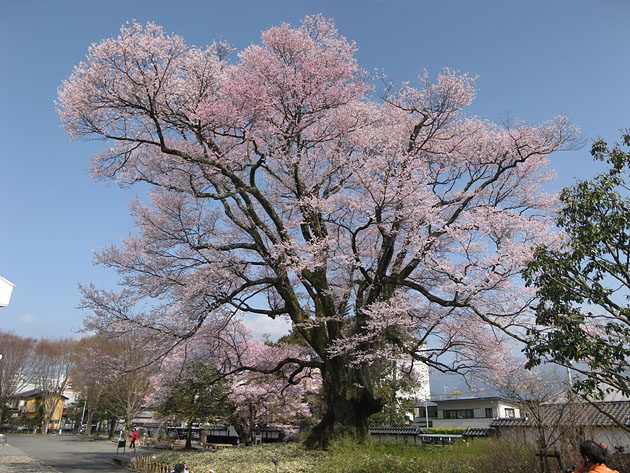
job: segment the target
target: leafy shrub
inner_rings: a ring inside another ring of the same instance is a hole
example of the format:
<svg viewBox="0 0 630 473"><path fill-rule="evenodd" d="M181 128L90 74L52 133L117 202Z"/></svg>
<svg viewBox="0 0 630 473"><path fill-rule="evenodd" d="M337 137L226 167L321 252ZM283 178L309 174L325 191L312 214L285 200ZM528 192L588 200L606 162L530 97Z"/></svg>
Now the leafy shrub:
<svg viewBox="0 0 630 473"><path fill-rule="evenodd" d="M428 433L435 434L458 435L463 435L463 434L466 430L467 429L455 428L446 428L431 427L427 428L422 428L422 430Z"/></svg>

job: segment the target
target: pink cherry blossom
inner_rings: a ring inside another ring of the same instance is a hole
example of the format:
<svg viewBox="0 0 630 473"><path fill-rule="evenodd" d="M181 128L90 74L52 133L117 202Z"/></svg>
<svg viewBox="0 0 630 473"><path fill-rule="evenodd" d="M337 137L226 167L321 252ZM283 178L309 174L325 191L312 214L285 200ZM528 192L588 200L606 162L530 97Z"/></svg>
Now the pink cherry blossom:
<svg viewBox="0 0 630 473"><path fill-rule="evenodd" d="M307 17L299 28L284 24L263 32L261 44L253 45L230 60L226 45L216 44L202 50L152 24L125 26L118 37L97 43L60 89L58 107L63 126L72 137L103 137L109 146L92 160L92 175L125 186L143 182L151 186L150 203L134 202L130 207L138 229L120 245L98 252L96 262L120 273L122 290L111 292L84 285L84 307L89 310L88 327L121 331L130 322L158 333L172 344L192 336L207 324L218 334L231 318L245 312L289 318L315 354L302 365L320 370L328 409L309 443L325 444L331 432L365 436L368 416L383 406L373 391L373 359L405 355L441 370L467 371L483 367L486 353L498 350L506 337L520 338L531 322L526 310L533 294L522 286L519 272L537 244L556 245L550 213L556 199L541 189L551 176L546 167L550 154L569 145L577 130L562 116L536 126L515 123L504 127L465 113L475 94L474 79L446 68L433 82L426 71L415 84L387 85L381 97L354 57L356 46L339 35L330 19Z"/></svg>

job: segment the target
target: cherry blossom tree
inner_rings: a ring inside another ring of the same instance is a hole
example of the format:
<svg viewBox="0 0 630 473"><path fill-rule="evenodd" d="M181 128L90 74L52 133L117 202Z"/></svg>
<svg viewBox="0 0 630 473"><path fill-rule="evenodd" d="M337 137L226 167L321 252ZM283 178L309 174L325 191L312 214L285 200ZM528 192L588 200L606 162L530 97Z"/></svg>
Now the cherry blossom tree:
<svg viewBox="0 0 630 473"><path fill-rule="evenodd" d="M167 384L153 385L153 389L160 393L156 396L152 396L153 400L151 404L156 407L160 415L170 419L175 418L181 421L186 421L187 427L185 449L192 449L192 431L194 422L204 422L228 417L227 402L227 391L223 383L218 380L215 367L198 362L190 362L182 366L178 376L171 378Z"/></svg>
<svg viewBox="0 0 630 473"><path fill-rule="evenodd" d="M162 406L162 410L187 420L190 428L193 421L203 421L213 417L223 417L234 425L244 441L251 441L255 425L302 419L311 416L305 397L307 392L317 391L320 384L319 374L310 369L300 370L298 362L286 363L287 359L306 360L308 352L306 347L287 344L270 345L252 337L251 332L239 323L233 323L230 330L225 329L213 333L205 326L163 358L159 369L151 378L152 392L147 401L153 405ZM285 364L283 369L276 368L281 364ZM185 394L190 399L181 399Z"/></svg>
<svg viewBox="0 0 630 473"><path fill-rule="evenodd" d="M177 346L160 360L159 367L150 379L151 391L145 402L150 406L157 408L159 414L187 422L186 448L192 448L192 422L202 422L223 417L226 420L229 414L227 403L229 378L233 361L238 352L232 349L241 345L231 343L234 339L227 336L229 332L226 329L214 334L209 331L208 326L204 326L192 337Z"/></svg>
<svg viewBox="0 0 630 473"><path fill-rule="evenodd" d="M284 369L276 369L285 359L304 359L306 351L303 347L287 344L272 346L255 339L249 339L243 361L247 365L254 366L255 370L246 370L232 377L232 384L229 396L233 412L231 420L241 435L247 442L252 442L256 425L283 423L309 418L311 414L306 397L307 393L319 391L321 381L319 375L308 369L296 376L296 372L290 364L285 365Z"/></svg>
<svg viewBox="0 0 630 473"><path fill-rule="evenodd" d="M218 42L202 50L152 24L123 26L119 36L96 43L59 90L58 110L69 136L105 139L108 146L91 161L94 177L128 186L143 182L151 187L150 201L129 204L139 230L121 244L99 252L96 262L120 272L122 289L118 292L83 286L84 306L92 312L87 326L106 329L130 323L170 336L187 338L204 324L243 312L288 318L317 355L295 363L320 370L328 409L307 443L321 446L342 432L362 439L368 432L367 416L379 411L384 403L374 391L372 361L402 353L439 370L466 372L483 363L487 353L498 350L502 336L518 335L529 321L523 314L532 294L519 284L518 272L536 244L554 245L549 214L555 200L539 189L552 177L546 169L549 154L568 145L576 131L562 117L537 126L500 126L463 113L475 96L473 78L445 69L433 83L425 72L417 84L386 85L379 96L354 57L356 46L338 34L331 20L308 16L298 28L286 24L263 31L261 44L250 46L231 60L228 46Z"/></svg>

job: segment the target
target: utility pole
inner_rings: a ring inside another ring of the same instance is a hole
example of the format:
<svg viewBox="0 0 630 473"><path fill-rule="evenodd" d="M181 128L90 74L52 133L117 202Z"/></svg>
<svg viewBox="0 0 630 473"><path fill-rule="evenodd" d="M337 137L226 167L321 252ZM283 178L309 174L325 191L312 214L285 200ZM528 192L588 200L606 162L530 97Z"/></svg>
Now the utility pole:
<svg viewBox="0 0 630 473"><path fill-rule="evenodd" d="M80 425L81 428L83 425L84 416L86 408L87 402L87 394L86 397L84 401L84 403L81 420ZM91 433L90 431L88 434L89 437L89 433ZM86 430L87 432L87 428L86 426ZM90 427L91 429L91 426Z"/></svg>

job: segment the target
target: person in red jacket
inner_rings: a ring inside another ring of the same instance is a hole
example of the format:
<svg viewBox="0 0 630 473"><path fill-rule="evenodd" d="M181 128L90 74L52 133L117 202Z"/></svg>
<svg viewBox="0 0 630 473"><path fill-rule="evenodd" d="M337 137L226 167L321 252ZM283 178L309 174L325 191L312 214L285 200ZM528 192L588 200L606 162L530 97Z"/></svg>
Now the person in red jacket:
<svg viewBox="0 0 630 473"><path fill-rule="evenodd" d="M620 473L615 470L609 469L605 464L606 451L602 445L590 440L581 443L580 448L580 452L582 459L579 465L574 471L577 473Z"/></svg>
<svg viewBox="0 0 630 473"><path fill-rule="evenodd" d="M130 448L136 448L136 441L138 437L138 434L136 429L135 428L132 430L131 437Z"/></svg>

